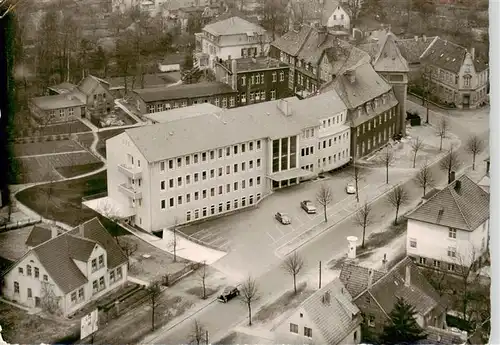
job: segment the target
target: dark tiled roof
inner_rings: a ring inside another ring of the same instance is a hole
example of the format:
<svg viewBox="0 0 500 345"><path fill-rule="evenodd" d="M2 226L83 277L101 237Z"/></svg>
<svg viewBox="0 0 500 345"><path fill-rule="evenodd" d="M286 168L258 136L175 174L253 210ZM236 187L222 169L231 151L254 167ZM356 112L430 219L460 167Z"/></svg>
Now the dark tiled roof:
<svg viewBox="0 0 500 345"><path fill-rule="evenodd" d="M203 97L212 95L232 93L236 92L227 84L220 82L204 82L206 83L186 84L175 86L159 88L139 89L134 90L145 102L149 102L165 100L170 100L190 98Z"/></svg>
<svg viewBox="0 0 500 345"><path fill-rule="evenodd" d="M382 278L386 274L380 271L374 270L364 267L349 263L344 263L341 270L340 277L341 282L345 285L346 288L353 297L356 298L364 291L367 289L369 280L370 272L371 270L373 273L372 284Z"/></svg>
<svg viewBox="0 0 500 345"><path fill-rule="evenodd" d="M238 72L258 70L269 69L287 68L288 65L276 59L271 58L267 57L257 57L255 58L243 58L235 59L237 64L237 70Z"/></svg>
<svg viewBox="0 0 500 345"><path fill-rule="evenodd" d="M323 53L324 49L331 47L335 47L339 44L337 37L333 35L328 33L324 33L322 38L319 31L313 28L310 34L308 35L306 40L298 54L299 59L312 64L317 64Z"/></svg>
<svg viewBox="0 0 500 345"><path fill-rule="evenodd" d="M127 262L127 258L120 247L113 238L103 226L97 218L92 219L83 224L84 228L84 237L89 240L96 242L100 245L106 250L107 254L107 264L109 269L112 269L123 264ZM71 234L78 237L79 228L75 228L69 232Z"/></svg>
<svg viewBox="0 0 500 345"><path fill-rule="evenodd" d="M39 245L47 241L51 238L52 233L51 229L48 228L44 226L36 225L35 225L31 231L25 243L27 247L34 247Z"/></svg>
<svg viewBox="0 0 500 345"><path fill-rule="evenodd" d="M53 86L51 86L48 88L60 94L65 93L67 93L75 89L76 87L77 86L73 84L68 82L64 82Z"/></svg>
<svg viewBox="0 0 500 345"><path fill-rule="evenodd" d="M420 57L433 41L436 37L425 37L425 41L423 37L418 37L417 39L413 38L414 39L400 39L395 41L400 51L403 56L410 64L419 63L420 61Z"/></svg>
<svg viewBox="0 0 500 345"><path fill-rule="evenodd" d="M103 83L107 84L107 82L101 79L91 75L90 75L86 77L78 84L78 89L84 94L88 96L89 95L95 90L99 84Z"/></svg>
<svg viewBox="0 0 500 345"><path fill-rule="evenodd" d="M435 308L442 308L440 304L441 298L437 292L427 280L410 258L406 257L393 268L383 277L373 284L369 291L386 313L389 314L396 303L398 298L403 298L409 304L415 307L416 311L422 315L426 315ZM410 267L410 286L405 285L406 267Z"/></svg>
<svg viewBox="0 0 500 345"><path fill-rule="evenodd" d="M94 248L95 248L96 242L88 239L75 236L69 234L69 238L68 242L69 248L68 248L71 258L84 262L87 262Z"/></svg>
<svg viewBox="0 0 500 345"><path fill-rule="evenodd" d="M328 60L332 67L331 74L338 75L349 69L362 62L369 63L370 61L370 57L367 53L356 47L342 40L338 40L338 46L334 47L327 48L325 51Z"/></svg>
<svg viewBox="0 0 500 345"><path fill-rule="evenodd" d="M380 72L408 72L409 70L408 64L405 58L401 54L395 42L396 38L392 32L387 32L380 42L380 47L379 51L373 60L373 64L375 71Z"/></svg>
<svg viewBox="0 0 500 345"><path fill-rule="evenodd" d="M313 28L304 24L299 31L290 30L270 44L278 49L292 56L297 56L305 43L308 37L313 30Z"/></svg>
<svg viewBox="0 0 500 345"><path fill-rule="evenodd" d="M336 279L328 284L305 300L302 304L304 310L311 321L317 328L321 334L326 344L338 344L358 327L362 320L359 308L352 302L352 297L342 284L339 279Z"/></svg>
<svg viewBox="0 0 500 345"><path fill-rule="evenodd" d="M462 176L437 193L426 202L408 215L407 218L453 228L464 230L473 231L482 224L489 218L489 194L471 180L465 175ZM459 180L461 185L459 193L455 188Z"/></svg>
<svg viewBox="0 0 500 345"><path fill-rule="evenodd" d="M354 109L359 106L384 94L391 90L391 86L377 73L369 63L364 63L353 67L351 73L353 73L355 77L355 81L351 82L349 78L345 75L339 75L332 81L323 86L320 91L321 93L326 92L332 89L335 89L349 109Z"/></svg>
<svg viewBox="0 0 500 345"><path fill-rule="evenodd" d="M427 200L431 198L433 196L441 190L434 188L432 189L423 196L422 199Z"/></svg>
<svg viewBox="0 0 500 345"><path fill-rule="evenodd" d="M265 33L265 29L258 25L254 23L241 18L236 16L234 16L229 18L221 20L221 19L214 23L206 25L203 30L217 36L222 35L232 35L252 33Z"/></svg>
<svg viewBox="0 0 500 345"><path fill-rule="evenodd" d="M365 52L370 55L371 58L375 57L379 50L379 43L377 42L370 42L372 43L367 43L358 45L357 47Z"/></svg>
<svg viewBox="0 0 500 345"><path fill-rule="evenodd" d="M430 326L426 328L427 339L422 341L418 342L418 344L426 345L430 343L434 345L461 345L466 343L467 336L467 332L463 335L457 332L451 331Z"/></svg>

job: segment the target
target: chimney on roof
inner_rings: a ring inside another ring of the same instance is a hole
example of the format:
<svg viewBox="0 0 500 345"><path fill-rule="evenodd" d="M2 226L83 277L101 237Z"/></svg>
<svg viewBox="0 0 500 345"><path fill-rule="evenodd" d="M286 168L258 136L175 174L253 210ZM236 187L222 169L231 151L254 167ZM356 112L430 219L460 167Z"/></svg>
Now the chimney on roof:
<svg viewBox="0 0 500 345"><path fill-rule="evenodd" d="M423 35L423 39L425 43L427 40L427 39L426 35Z"/></svg>
<svg viewBox="0 0 500 345"><path fill-rule="evenodd" d="M79 236L83 238L85 237L84 234L84 226L85 225L81 224L78 226L79 232Z"/></svg>
<svg viewBox="0 0 500 345"><path fill-rule="evenodd" d="M409 263L405 268L405 286L408 287L411 285L411 267Z"/></svg>
<svg viewBox="0 0 500 345"><path fill-rule="evenodd" d="M460 194L461 190L461 181L459 180L458 179L455 183L454 188L457 194Z"/></svg>
<svg viewBox="0 0 500 345"><path fill-rule="evenodd" d="M454 181L455 179L455 173L456 175L455 171L451 171L449 177L449 179L450 183Z"/></svg>
<svg viewBox="0 0 500 345"><path fill-rule="evenodd" d="M367 288L370 289L373 283L373 279L374 271L371 269L369 269L368 278Z"/></svg>
<svg viewBox="0 0 500 345"><path fill-rule="evenodd" d="M232 74L231 78L232 86L233 90L237 90L237 60L232 60L231 63L231 70Z"/></svg>
<svg viewBox="0 0 500 345"><path fill-rule="evenodd" d="M350 83L354 83L356 81L355 74L353 70L348 70L343 74L349 79Z"/></svg>
<svg viewBox="0 0 500 345"><path fill-rule="evenodd" d="M331 298L330 293L328 290L327 293L326 291L322 297L322 303L326 305L330 305Z"/></svg>
<svg viewBox="0 0 500 345"><path fill-rule="evenodd" d="M51 234L51 238L53 238L57 237L58 233L58 229L56 225L54 224L50 226Z"/></svg>
<svg viewBox="0 0 500 345"><path fill-rule="evenodd" d="M291 110L287 100L281 99L279 99L277 105L278 109L286 116L290 116L291 114Z"/></svg>
<svg viewBox="0 0 500 345"><path fill-rule="evenodd" d="M472 47L471 46L470 53L473 60L475 59L475 49L476 48Z"/></svg>

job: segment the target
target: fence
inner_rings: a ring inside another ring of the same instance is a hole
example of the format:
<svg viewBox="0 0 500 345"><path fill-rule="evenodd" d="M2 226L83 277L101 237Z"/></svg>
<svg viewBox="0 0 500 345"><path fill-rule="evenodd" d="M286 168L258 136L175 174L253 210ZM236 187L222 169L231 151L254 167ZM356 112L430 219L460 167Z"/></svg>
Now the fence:
<svg viewBox="0 0 500 345"><path fill-rule="evenodd" d="M20 228L33 225L38 224L42 222L42 217L34 219L30 218L24 220L8 223L3 224L0 228L0 232L3 232Z"/></svg>
<svg viewBox="0 0 500 345"><path fill-rule="evenodd" d="M163 278L164 278L163 284L166 286L171 286L173 285L182 278L187 275L197 270L201 265L201 264L196 262L192 262L188 264L184 267L184 268L174 273L165 275Z"/></svg>

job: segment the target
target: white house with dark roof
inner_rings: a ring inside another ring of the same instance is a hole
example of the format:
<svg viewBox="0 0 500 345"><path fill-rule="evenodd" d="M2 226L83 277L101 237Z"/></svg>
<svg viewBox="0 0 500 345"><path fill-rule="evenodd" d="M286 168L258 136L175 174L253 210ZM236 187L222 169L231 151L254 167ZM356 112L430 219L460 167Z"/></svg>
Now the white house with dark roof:
<svg viewBox="0 0 500 345"><path fill-rule="evenodd" d="M359 344L361 340L361 327L362 319L361 312L358 307L354 304L352 296L339 279L337 278L317 291L303 302L295 309L275 328L275 332L281 335L283 340L298 344L307 344L310 340L314 344L337 345L352 345Z"/></svg>
<svg viewBox="0 0 500 345"><path fill-rule="evenodd" d="M488 251L489 231L489 194L465 175L463 175L435 194L408 215L407 238L407 255L413 258L418 264L457 273L461 267L469 267L482 257Z"/></svg>
<svg viewBox="0 0 500 345"><path fill-rule="evenodd" d="M265 55L269 48L271 38L267 31L260 26L236 16L207 25L203 28L201 33L195 34L196 42L195 65L201 68L209 68L214 69L214 62L220 60L225 61L231 58L233 59Z"/></svg>
<svg viewBox="0 0 500 345"><path fill-rule="evenodd" d="M98 298L127 281L127 258L116 242L98 220L94 218L67 232L61 233L55 228L46 228L42 226L35 226L29 236L26 243L29 249L27 253L13 264L4 274L3 278L2 295L7 299L31 308L52 309L66 316L73 314L89 302Z"/></svg>
<svg viewBox="0 0 500 345"><path fill-rule="evenodd" d="M350 162L350 135L346 115L346 108L340 97L333 91L313 98L304 100L290 98L260 103L238 108L226 109L216 112L212 109L186 109L187 116L156 118L157 124L131 129L106 141L108 156L107 183L109 200L121 215L137 226L148 231L156 231L176 224L183 224L239 210L256 204L275 189L297 184L322 172L340 168Z"/></svg>

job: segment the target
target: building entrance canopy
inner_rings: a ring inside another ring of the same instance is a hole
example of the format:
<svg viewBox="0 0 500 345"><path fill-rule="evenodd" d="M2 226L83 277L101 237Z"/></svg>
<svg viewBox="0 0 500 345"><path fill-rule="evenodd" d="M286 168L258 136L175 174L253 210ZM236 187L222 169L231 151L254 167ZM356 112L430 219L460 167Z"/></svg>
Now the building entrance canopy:
<svg viewBox="0 0 500 345"><path fill-rule="evenodd" d="M296 178L305 177L307 176L311 173L300 168L293 168L295 169L286 170L274 173L267 176L269 178L274 181L278 181L288 180Z"/></svg>

